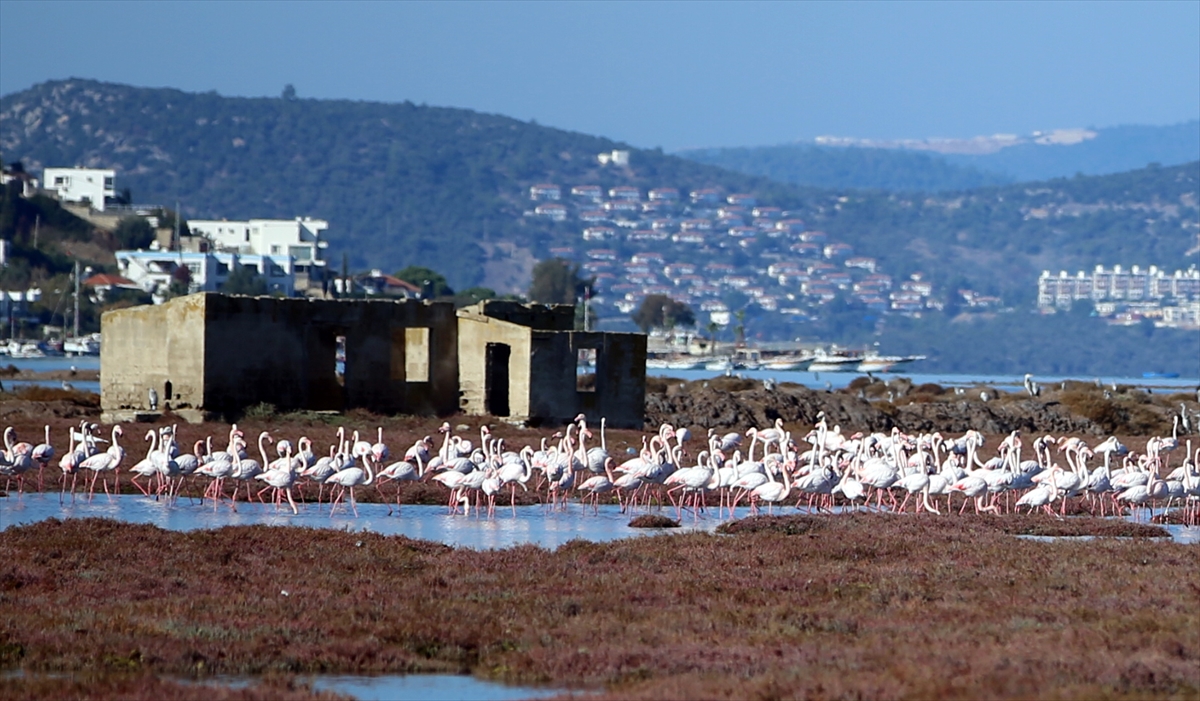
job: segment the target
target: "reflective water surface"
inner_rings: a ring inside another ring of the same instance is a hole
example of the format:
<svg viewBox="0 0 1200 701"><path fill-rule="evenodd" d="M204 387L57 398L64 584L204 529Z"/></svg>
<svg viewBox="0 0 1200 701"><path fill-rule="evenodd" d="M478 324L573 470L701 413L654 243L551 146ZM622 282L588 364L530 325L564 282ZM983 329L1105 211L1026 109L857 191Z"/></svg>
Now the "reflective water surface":
<svg viewBox="0 0 1200 701"><path fill-rule="evenodd" d="M109 518L131 523L152 524L168 530L185 531L240 525L298 526L399 535L477 549L495 549L527 544L553 549L576 538L596 542L667 532L712 531L722 522L713 506L705 517L696 518L689 512L683 512L680 529L644 529L628 527L632 516L613 505L602 505L598 511L573 503L566 511L552 511L543 506L518 507L514 514L511 508L498 506L494 518L449 513L444 506L404 505L398 513L384 504L358 504L359 516L341 507L331 518L327 505L301 504L299 515L261 503L238 503L236 512L225 502L215 511L211 501L202 503L183 497L173 504L136 495L106 496L67 498L60 506L58 493L36 493L0 498L0 529L52 518ZM1200 543L1200 527L1165 526L1177 543ZM657 512L675 519L677 513L669 507ZM795 514L795 508L776 509L775 514ZM739 508L736 514L740 519L750 514L747 508Z"/></svg>
<svg viewBox="0 0 1200 701"><path fill-rule="evenodd" d="M406 505L389 515L387 504L358 504L359 517L341 506L331 518L327 505L303 504L296 516L289 510L278 510L272 505L238 503L236 513L224 501L215 512L211 500L202 504L183 497L173 505L138 495L96 496L89 502L86 496L67 497L61 506L58 493L36 493L0 499L0 529L55 518L110 518L131 523L152 524L168 530L186 531L236 525L302 526L398 535L476 549L494 549L529 543L551 549L577 538L599 542L663 531L628 527L631 515L621 513L616 505L602 505L597 513L573 503L567 511L552 511L542 506L517 507L515 517L511 508L497 507L495 518L449 513L445 506ZM715 518L693 519L685 513L682 527L668 531L711 530L721 523ZM674 517L673 509L662 513Z"/></svg>
<svg viewBox="0 0 1200 701"><path fill-rule="evenodd" d="M514 701L562 695L584 698L586 694L561 689L513 686L482 680L467 676L437 674L415 675L335 675L303 676L296 678L299 682L311 684L315 690L333 692L350 696L360 701ZM200 680L196 683L240 687L259 681L252 677L216 677Z"/></svg>

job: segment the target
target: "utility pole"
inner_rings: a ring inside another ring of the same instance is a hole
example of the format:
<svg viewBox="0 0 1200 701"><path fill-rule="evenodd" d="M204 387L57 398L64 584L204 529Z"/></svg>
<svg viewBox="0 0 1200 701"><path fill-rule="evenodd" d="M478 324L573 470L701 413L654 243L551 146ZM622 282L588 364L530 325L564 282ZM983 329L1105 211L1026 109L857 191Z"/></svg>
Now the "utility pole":
<svg viewBox="0 0 1200 701"><path fill-rule="evenodd" d="M38 247L39 236L40 222L40 214L35 216L34 243L34 249L36 250Z"/></svg>
<svg viewBox="0 0 1200 701"><path fill-rule="evenodd" d="M74 284L73 337L78 339L80 333L79 314L80 270L80 265L77 259L74 264Z"/></svg>

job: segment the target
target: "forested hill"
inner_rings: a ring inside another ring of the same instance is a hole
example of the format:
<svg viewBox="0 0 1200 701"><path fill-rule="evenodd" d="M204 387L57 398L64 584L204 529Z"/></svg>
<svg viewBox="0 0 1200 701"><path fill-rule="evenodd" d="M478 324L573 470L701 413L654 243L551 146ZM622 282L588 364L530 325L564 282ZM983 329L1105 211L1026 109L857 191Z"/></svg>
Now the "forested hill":
<svg viewBox="0 0 1200 701"><path fill-rule="evenodd" d="M803 191L652 151L633 150L630 168L601 167L596 154L630 147L605 139L473 111L411 104L275 98L235 98L72 79L46 83L0 98L0 148L6 161L22 160L27 170L38 173L42 167L78 165L116 168L119 187L131 187L135 201L173 204L178 198L188 218L287 218L304 214L330 220L331 259L339 266L343 250L352 267L370 266L393 270L415 263L444 271L455 288L480 283L488 251L519 261L543 256L557 235L554 225L521 214L531 208L528 186L537 183L620 185L690 189L717 186L729 192L748 191L797 203ZM478 243L514 241L518 248L495 249Z"/></svg>
<svg viewBox="0 0 1200 701"><path fill-rule="evenodd" d="M0 156L38 174L43 166L115 167L118 188L131 187L135 202L172 205L179 199L187 218L320 217L330 221L330 261L338 268L344 251L351 267L393 270L416 264L442 271L458 290L481 283L505 293L526 290L533 260L550 256L551 247L573 245L582 257L581 222L574 218L558 223L532 214L531 184L637 186L643 199L650 188L715 188L724 193L747 192L853 247L856 255L875 257L886 274L901 277L920 270L945 296L962 287L1002 296L1011 304L1031 300L1037 272L1117 264L1186 267L1198 260L1200 164L1151 168L1119 174L980 188L960 193L925 195L796 186L733 172L651 150L632 149L630 167L601 166L596 154L629 147L610 140L471 111L411 104L274 98L235 98L70 79L43 84L0 98ZM730 255L720 232L713 233L713 256ZM626 241L604 242L627 260ZM681 253L664 248L668 260Z"/></svg>

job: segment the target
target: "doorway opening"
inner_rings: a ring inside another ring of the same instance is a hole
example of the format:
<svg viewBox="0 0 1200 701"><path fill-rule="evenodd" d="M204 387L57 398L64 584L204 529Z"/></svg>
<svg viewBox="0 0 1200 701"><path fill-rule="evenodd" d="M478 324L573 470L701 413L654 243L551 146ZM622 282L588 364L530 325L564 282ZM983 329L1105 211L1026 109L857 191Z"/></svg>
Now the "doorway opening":
<svg viewBox="0 0 1200 701"><path fill-rule="evenodd" d="M488 413L494 416L503 417L510 415L509 395L509 364L511 353L511 348L508 344L496 343L487 343L486 347L485 388L485 408Z"/></svg>

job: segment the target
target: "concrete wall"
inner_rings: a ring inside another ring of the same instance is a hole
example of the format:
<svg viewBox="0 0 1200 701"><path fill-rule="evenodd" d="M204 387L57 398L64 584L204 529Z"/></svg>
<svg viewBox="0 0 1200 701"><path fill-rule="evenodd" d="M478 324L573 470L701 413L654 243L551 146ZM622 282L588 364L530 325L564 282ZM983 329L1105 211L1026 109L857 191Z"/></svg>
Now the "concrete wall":
<svg viewBox="0 0 1200 701"><path fill-rule="evenodd" d="M459 345L460 409L469 414L493 413L487 405L487 344L492 343L508 344L511 348L509 367L509 417L559 423L569 421L582 412L595 422L603 415L613 427L641 428L644 416L646 336L639 334L621 334L572 331L574 309L569 306L522 305L510 302L489 302L459 310ZM578 391L577 364L579 350L596 349L597 377L594 390Z"/></svg>
<svg viewBox="0 0 1200 701"><path fill-rule="evenodd" d="M646 336L641 334L586 332L535 332L532 365L530 414L554 422L564 422L583 412L591 422L606 416L609 425L621 428L642 428L644 421ZM581 391L577 389L576 363L580 349L596 349L596 378L594 390Z"/></svg>
<svg viewBox="0 0 1200 701"><path fill-rule="evenodd" d="M487 358L487 343L507 343L511 349L509 368L509 416L524 418L530 416L531 352L531 330L525 327L479 314L478 305L458 311L459 409L465 413L478 415L490 413L486 398Z"/></svg>
<svg viewBox="0 0 1200 701"><path fill-rule="evenodd" d="M618 428L642 428L644 424L647 342L645 334L624 333L573 332L572 336L573 356L577 355L580 348L596 348L596 379L594 392L578 392L578 412L584 413L590 421L598 421L600 417L606 417L608 425Z"/></svg>
<svg viewBox="0 0 1200 701"><path fill-rule="evenodd" d="M257 402L269 402L282 409L342 409L364 408L383 413L448 414L457 410L457 326L452 303L378 300L312 300L230 296L207 294L206 409L229 412ZM335 372L336 337L345 336L346 359L343 383L339 385ZM409 348L409 328L429 328L425 346ZM427 376L408 381L410 365L428 367Z"/></svg>
<svg viewBox="0 0 1200 701"><path fill-rule="evenodd" d="M504 300L488 300L467 308L474 313L515 324L532 329L552 331L569 331L574 329L575 308L571 305L563 305L523 304L519 302Z"/></svg>
<svg viewBox="0 0 1200 701"><path fill-rule="evenodd" d="M101 358L101 404L105 411L146 411L150 410L149 389L154 388L159 396L159 408L196 408L204 405L204 325L205 301L202 295L174 299L160 306L142 306L104 313L101 322L103 339Z"/></svg>
<svg viewBox="0 0 1200 701"><path fill-rule="evenodd" d="M335 301L232 296L207 293L176 299L157 307L138 307L103 315L102 407L105 411L148 410L147 387L155 386L163 400L159 408L192 409L213 412L235 412L264 401L282 409L342 410L360 407L383 413L448 414L457 411L457 324L452 303L370 300ZM345 336L346 360L343 381L336 376L336 338ZM172 396L168 401L164 391L166 381L172 382Z"/></svg>
<svg viewBox="0 0 1200 701"><path fill-rule="evenodd" d="M645 335L563 331L573 309L491 302L455 312L451 303L381 300L342 301L231 296L203 292L160 304L105 313L102 323L101 401L104 412L149 412L148 389L156 388L161 409L233 413L264 401L280 409L341 410L363 408L382 413L449 414L460 410L469 414L495 413L488 405L488 344L509 346L507 416L561 423L582 412L595 422L603 415L613 427L642 427L644 407L646 343ZM595 348L597 362L595 391L578 391L576 368L579 350ZM336 372L337 337L345 337L345 372L340 382ZM530 328L518 321L554 328Z"/></svg>

